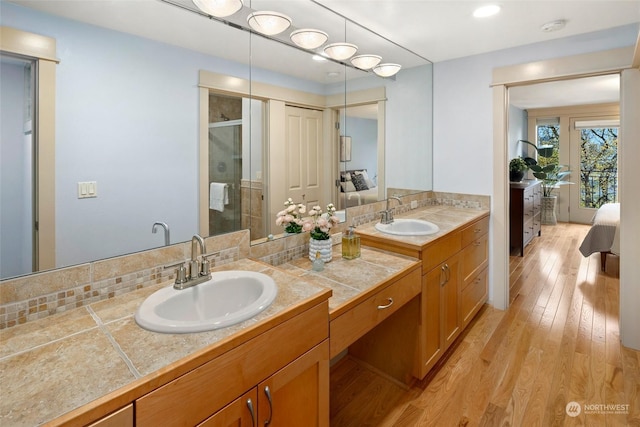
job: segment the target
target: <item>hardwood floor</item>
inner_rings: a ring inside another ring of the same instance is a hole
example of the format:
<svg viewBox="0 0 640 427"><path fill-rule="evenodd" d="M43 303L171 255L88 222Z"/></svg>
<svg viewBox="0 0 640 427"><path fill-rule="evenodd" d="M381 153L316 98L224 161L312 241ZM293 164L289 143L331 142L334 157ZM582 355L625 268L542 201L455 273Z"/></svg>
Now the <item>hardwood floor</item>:
<svg viewBox="0 0 640 427"><path fill-rule="evenodd" d="M620 345L618 324L619 279L599 271L599 253L584 259L577 249L588 230L588 226L560 223L555 226L543 226L542 235L526 248L524 257L512 257L510 261L511 307L503 312L486 305L449 352L445 360L425 378L407 389L373 372L347 356L333 367L331 373L331 426L569 426L576 425L599 426L640 426L640 353ZM580 405L580 415L573 417L567 415L566 406L573 400Z"/></svg>

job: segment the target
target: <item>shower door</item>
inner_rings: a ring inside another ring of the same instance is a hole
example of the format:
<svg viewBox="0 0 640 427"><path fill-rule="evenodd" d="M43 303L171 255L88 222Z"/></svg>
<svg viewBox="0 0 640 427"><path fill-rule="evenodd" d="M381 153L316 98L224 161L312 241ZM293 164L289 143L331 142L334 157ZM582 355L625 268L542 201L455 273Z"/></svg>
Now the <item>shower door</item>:
<svg viewBox="0 0 640 427"><path fill-rule="evenodd" d="M225 184L227 196L222 206L213 204L209 208L209 235L217 235L242 229L241 218L242 209L241 204L242 151L242 120L228 120L209 124L209 184Z"/></svg>

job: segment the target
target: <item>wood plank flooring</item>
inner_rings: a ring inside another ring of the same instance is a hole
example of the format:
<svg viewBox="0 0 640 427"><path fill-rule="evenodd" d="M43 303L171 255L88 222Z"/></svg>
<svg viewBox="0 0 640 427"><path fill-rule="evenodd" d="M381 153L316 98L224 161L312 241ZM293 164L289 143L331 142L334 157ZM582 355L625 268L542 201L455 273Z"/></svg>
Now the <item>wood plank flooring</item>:
<svg viewBox="0 0 640 427"><path fill-rule="evenodd" d="M584 259L577 249L588 230L588 226L560 223L555 226L543 226L542 235L526 248L524 257L510 257L511 307L503 312L486 305L437 367L426 378L407 389L373 372L347 356L331 369L331 426L390 426L399 427L424 426L640 426L640 352L623 347L619 341L619 279L600 271L599 253ZM567 415L568 402L578 402L580 411L576 417Z"/></svg>

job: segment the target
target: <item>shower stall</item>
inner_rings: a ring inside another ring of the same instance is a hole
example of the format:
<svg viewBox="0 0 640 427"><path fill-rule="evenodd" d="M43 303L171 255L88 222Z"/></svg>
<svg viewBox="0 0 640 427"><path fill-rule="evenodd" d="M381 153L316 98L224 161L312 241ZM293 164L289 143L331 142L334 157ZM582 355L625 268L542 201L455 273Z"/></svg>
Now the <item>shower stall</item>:
<svg viewBox="0 0 640 427"><path fill-rule="evenodd" d="M242 211L241 202L242 154L242 119L213 122L209 124L209 172L210 194L209 225L209 235L217 235L242 229L241 216ZM223 201L216 204L213 200L218 197L222 197ZM223 187L223 194L219 193Z"/></svg>

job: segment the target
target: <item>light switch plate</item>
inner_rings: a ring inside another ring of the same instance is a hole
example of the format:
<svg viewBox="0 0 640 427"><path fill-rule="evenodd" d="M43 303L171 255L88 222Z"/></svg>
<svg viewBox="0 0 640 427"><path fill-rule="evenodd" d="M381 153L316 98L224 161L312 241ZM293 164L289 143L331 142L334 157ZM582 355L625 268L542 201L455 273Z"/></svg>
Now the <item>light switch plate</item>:
<svg viewBox="0 0 640 427"><path fill-rule="evenodd" d="M77 182L78 196L79 199L86 198L93 198L97 197L97 181L90 181L86 182Z"/></svg>
<svg viewBox="0 0 640 427"><path fill-rule="evenodd" d="M416 209L418 206L418 204L417 200L412 200L410 203L411 210L412 209Z"/></svg>

